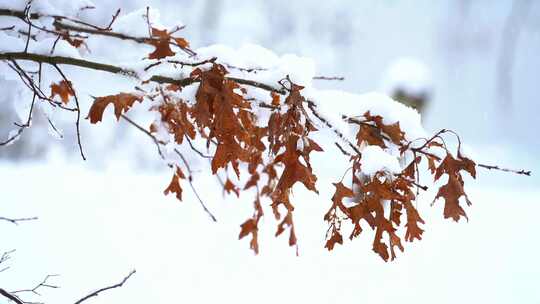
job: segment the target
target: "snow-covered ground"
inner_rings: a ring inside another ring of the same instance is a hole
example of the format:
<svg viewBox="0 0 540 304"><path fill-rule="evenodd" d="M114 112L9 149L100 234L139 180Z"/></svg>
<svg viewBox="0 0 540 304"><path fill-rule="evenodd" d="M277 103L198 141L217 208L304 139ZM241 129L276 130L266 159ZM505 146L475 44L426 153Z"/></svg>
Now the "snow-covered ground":
<svg viewBox="0 0 540 304"><path fill-rule="evenodd" d="M442 204L428 205L434 193L426 193L417 205L426 221L424 239L413 244L407 243L406 249L395 262L385 263L371 251L369 232L358 240L338 247L330 254L323 248L325 227L322 218L332 195L326 176L318 182L322 195L318 197L299 188L295 190L297 233L299 238L300 256L287 246L285 238L273 238L275 222L270 214L264 218L264 229L260 238L261 254L254 257L246 240L238 241L239 225L251 212L251 198L224 197L214 187L214 181L199 179L198 184L209 207L217 215L218 223L211 222L186 188L184 203L161 194L170 177L168 173L143 174L137 171L115 168L104 171L96 171L79 162L66 163L60 160L50 160L43 163L17 165L1 163L2 217L39 216L39 220L18 225L0 221L1 250L18 249L7 263L11 268L0 274L0 286L8 290L28 288L40 282L46 274L62 274L50 280L62 288L43 290L43 296L28 299L50 303L70 303L91 291L119 281L133 268L138 271L124 287L92 299L92 303L217 303L273 303L280 302L325 303L344 302L383 303L398 301L402 303L537 303L540 299L537 283L540 272L537 216L540 211L540 189L479 186L485 184L470 182L468 186L473 206L467 209L471 222L456 224L442 219ZM508 180L521 177L505 176Z"/></svg>

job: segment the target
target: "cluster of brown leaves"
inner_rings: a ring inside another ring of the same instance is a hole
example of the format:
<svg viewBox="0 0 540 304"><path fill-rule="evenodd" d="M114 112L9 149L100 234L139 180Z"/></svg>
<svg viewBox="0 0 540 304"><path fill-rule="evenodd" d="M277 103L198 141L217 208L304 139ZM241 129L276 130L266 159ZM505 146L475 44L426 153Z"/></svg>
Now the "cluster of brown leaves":
<svg viewBox="0 0 540 304"><path fill-rule="evenodd" d="M235 89L245 92L237 83L224 77L228 71L222 66L215 63L209 71L196 70L191 75L201 82L196 95L196 101L190 112L199 134L207 140L208 145L215 143L216 147L212 162L212 171L215 175L218 170L232 168L238 178L240 177L239 163L248 164L249 179L241 189L244 191L252 188L256 189L253 215L242 224L239 238L252 235L250 247L258 253L258 223L263 214L261 199L267 196L272 202L271 206L275 217L278 222L276 237L289 228L289 246L296 246L296 238L293 219L294 208L289 198L293 185L301 181L308 189L316 192L315 185L316 178L312 171L309 156L311 151L323 151L308 135L315 130L304 109L304 99L300 93L301 87L291 83L288 95L282 103L279 95L273 94L273 105L276 109L269 118L268 127L257 126L257 117L253 114L251 103L247 102L241 94L235 93ZM228 179L224 184L224 191L239 194L239 188ZM282 205L286 212L285 217L279 212ZM287 111L279 112L281 106L287 107ZM265 157L264 152L268 152L269 156ZM301 157L306 165L302 164Z"/></svg>
<svg viewBox="0 0 540 304"><path fill-rule="evenodd" d="M333 204L324 217L329 224L326 246L327 250L332 250L336 244L343 244L342 227L343 222L350 222L352 229L348 239L358 237L364 229L360 226L363 219L375 233L372 248L385 261L392 260L396 257L395 248L404 251L402 240L399 234L399 228L403 225L405 241L421 240L423 231L420 226L424 221L413 203L417 196L418 190L427 188L418 184L420 171L418 165L425 159L436 182L443 174L448 174L448 183L441 186L435 199L441 197L445 200L444 217L458 221L461 216L467 217L459 202L459 197L464 196L468 205L470 203L463 188L462 170L468 172L475 178L475 163L461 154L458 147L458 157L454 158L448 150L441 136L446 130L441 131L435 136L429 139L420 147L412 147L412 143L406 141L398 123L385 125L381 116L372 116L368 111L360 118L348 118L348 122L359 125L359 130L357 134L357 144L376 145L386 149L391 144L400 147L402 156L408 153L413 154L413 159L400 174L394 175L379 171L373 176L367 176L363 174L360 162L361 155L355 155L350 158L352 171L351 188L346 187L343 182L335 183L336 191L332 199ZM440 148L447 154L443 161L429 149ZM403 223L401 217L404 212L406 216ZM345 198L349 198L348 204L343 203Z"/></svg>

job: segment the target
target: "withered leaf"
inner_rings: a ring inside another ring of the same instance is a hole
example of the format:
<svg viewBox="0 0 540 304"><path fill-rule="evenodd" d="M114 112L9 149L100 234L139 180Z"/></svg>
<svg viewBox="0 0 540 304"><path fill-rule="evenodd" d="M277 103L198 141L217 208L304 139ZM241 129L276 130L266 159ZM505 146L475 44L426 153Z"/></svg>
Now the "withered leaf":
<svg viewBox="0 0 540 304"><path fill-rule="evenodd" d="M166 189L164 191L164 195L168 195L170 193L176 193L176 198L181 201L182 199L182 189L180 185L180 179L185 179L185 177L183 173L180 168L177 167L177 168L172 178L170 183Z"/></svg>
<svg viewBox="0 0 540 304"><path fill-rule="evenodd" d="M175 54L170 47L170 42L171 36L167 32L167 30L160 30L152 27L152 39L149 40L149 44L155 47L155 50L149 54L148 59L159 59L170 56L174 56Z"/></svg>
<svg viewBox="0 0 540 304"><path fill-rule="evenodd" d="M173 38L177 45L181 48L185 48L189 47L189 43L186 39L178 37L179 38Z"/></svg>
<svg viewBox="0 0 540 304"><path fill-rule="evenodd" d="M155 50L151 53L149 54L148 58L151 59L159 59L164 58L170 56L174 56L175 54L171 49L170 47L169 40L161 39L156 39L158 40L153 40L149 43L155 47Z"/></svg>
<svg viewBox="0 0 540 304"><path fill-rule="evenodd" d="M421 240L422 238L423 229L419 227L418 223L424 224L423 220L414 206L410 201L405 202L405 207L407 216L406 231L405 240L411 242L415 239Z"/></svg>
<svg viewBox="0 0 540 304"><path fill-rule="evenodd" d="M63 104L68 104L70 96L74 96L76 94L75 93L72 88L72 85L70 81L62 80L57 84L55 83L51 84L51 99L58 95L60 97Z"/></svg>
<svg viewBox="0 0 540 304"><path fill-rule="evenodd" d="M326 248L330 251L334 249L336 243L342 245L343 245L343 240L342 236L338 231L334 231L331 236L326 242L325 247Z"/></svg>
<svg viewBox="0 0 540 304"><path fill-rule="evenodd" d="M371 126L361 125L356 136L358 145L362 145L363 142L365 142L369 145L374 145L378 146L382 148L386 148L386 146L382 137L380 130L374 127Z"/></svg>
<svg viewBox="0 0 540 304"><path fill-rule="evenodd" d="M465 217L468 221L468 218L463 208L459 204L459 200L461 196L464 196L467 203L469 205L471 204L467 196L464 191L463 182L460 175L449 175L447 184L440 187L434 201L441 197L445 200L444 213L444 218L451 218L455 221L458 222L461 216Z"/></svg>
<svg viewBox="0 0 540 304"><path fill-rule="evenodd" d="M229 194L232 192L234 192L238 198L239 196L239 189L231 180L227 178L226 182L225 182L223 187L225 192L226 192Z"/></svg>
<svg viewBox="0 0 540 304"><path fill-rule="evenodd" d="M252 235L252 238L250 242L250 249L251 249L256 253L254 254L258 254L259 250L258 243L258 231L257 222L255 219L251 218L247 220L242 224L241 225L241 230L239 234L239 239L241 239L250 234Z"/></svg>
<svg viewBox="0 0 540 304"><path fill-rule="evenodd" d="M100 97L96 98L94 102L91 107L86 119L89 119L92 124L102 121L103 112L108 105L112 103L114 106L114 112L118 121L121 115L129 110L136 100L140 102L144 99L140 96L128 93L118 93L120 94Z"/></svg>

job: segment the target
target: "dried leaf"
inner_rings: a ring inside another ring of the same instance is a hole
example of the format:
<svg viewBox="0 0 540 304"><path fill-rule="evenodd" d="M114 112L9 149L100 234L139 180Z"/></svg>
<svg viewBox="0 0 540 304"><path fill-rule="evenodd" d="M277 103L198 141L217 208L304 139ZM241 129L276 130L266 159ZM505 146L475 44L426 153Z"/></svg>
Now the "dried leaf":
<svg viewBox="0 0 540 304"><path fill-rule="evenodd" d="M239 188L234 184L233 184L231 180L227 178L227 179L223 187L225 192L227 192L229 195L232 191L233 192L239 197Z"/></svg>
<svg viewBox="0 0 540 304"><path fill-rule="evenodd" d="M58 95L60 97L63 104L66 105L68 104L70 96L74 96L76 94L75 93L72 88L72 85L70 81L62 80L57 84L55 83L51 84L51 99Z"/></svg>
<svg viewBox="0 0 540 304"><path fill-rule="evenodd" d="M118 121L121 115L129 110L136 100L137 101L142 102L143 98L137 95L126 93L120 93L120 94L101 97L96 98L93 104L90 109L89 113L86 119L89 119L92 124L102 121L103 112L108 105L112 103L114 106L114 112Z"/></svg>
<svg viewBox="0 0 540 304"><path fill-rule="evenodd" d="M164 191L164 195L168 195L170 193L176 193L176 198L181 201L182 199L182 188L181 188L179 180L181 179L185 179L185 177L183 173L180 168L177 167L176 171L172 178L170 183L166 189Z"/></svg>
<svg viewBox="0 0 540 304"><path fill-rule="evenodd" d="M180 38L173 38L177 45L181 48L187 48L189 47L189 43L186 39L182 38L178 37Z"/></svg>

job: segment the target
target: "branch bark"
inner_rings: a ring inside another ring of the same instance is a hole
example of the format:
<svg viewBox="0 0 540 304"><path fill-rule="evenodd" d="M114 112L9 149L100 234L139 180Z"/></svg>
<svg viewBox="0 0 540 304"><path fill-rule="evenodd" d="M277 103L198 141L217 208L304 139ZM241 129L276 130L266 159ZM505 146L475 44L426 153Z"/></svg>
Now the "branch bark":
<svg viewBox="0 0 540 304"><path fill-rule="evenodd" d="M15 52L8 52L6 53L0 53L0 60L24 60L53 65L66 65L77 66L83 68L117 74L126 76L141 80L140 76L133 70L123 68L109 64L102 63L69 57L61 56L49 56L35 53ZM178 79L160 75L152 75L147 81L161 83L175 84L181 86L186 86L199 81L197 79L190 77ZM228 79L237 83L247 85L282 94L286 94L285 89L279 89L270 85L251 80L232 77L225 77Z"/></svg>

